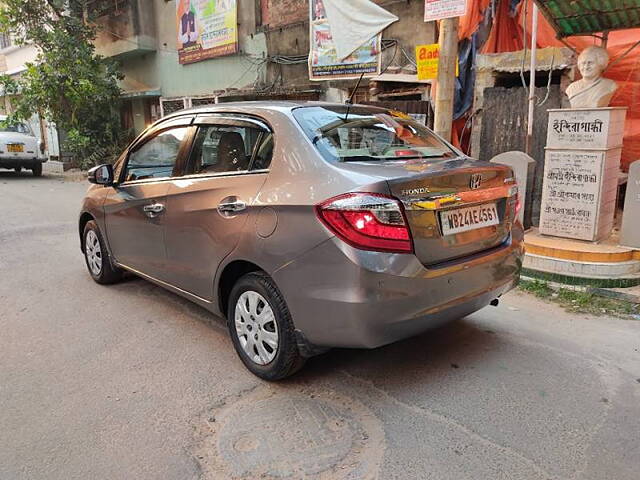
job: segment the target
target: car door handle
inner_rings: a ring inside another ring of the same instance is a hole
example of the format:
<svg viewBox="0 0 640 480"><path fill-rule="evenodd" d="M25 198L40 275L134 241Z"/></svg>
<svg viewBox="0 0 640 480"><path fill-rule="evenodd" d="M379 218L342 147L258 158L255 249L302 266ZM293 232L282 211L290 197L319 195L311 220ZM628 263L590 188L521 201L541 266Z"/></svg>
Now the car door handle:
<svg viewBox="0 0 640 480"><path fill-rule="evenodd" d="M145 213L149 218L153 218L155 217L164 211L165 207L163 204L159 203L153 203L155 204L146 205L142 208Z"/></svg>
<svg viewBox="0 0 640 480"><path fill-rule="evenodd" d="M223 214L236 213L240 212L246 209L246 203L240 200L236 200L229 202L223 202L219 204L217 208L219 212Z"/></svg>

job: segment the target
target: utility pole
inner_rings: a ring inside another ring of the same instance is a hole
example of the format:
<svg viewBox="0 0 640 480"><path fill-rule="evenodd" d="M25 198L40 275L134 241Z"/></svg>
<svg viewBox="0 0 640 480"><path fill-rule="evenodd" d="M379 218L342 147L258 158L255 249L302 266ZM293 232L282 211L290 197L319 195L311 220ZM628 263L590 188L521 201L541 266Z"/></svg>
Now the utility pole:
<svg viewBox="0 0 640 480"><path fill-rule="evenodd" d="M453 17L444 19L440 21L439 44L439 53L437 83L435 106L434 131L438 134L450 142L451 136L453 117L453 108L455 88L456 68L458 49L458 31L459 17Z"/></svg>
<svg viewBox="0 0 640 480"><path fill-rule="evenodd" d="M530 79L528 105L527 133L525 141L525 152L530 155L533 147L533 132L534 114L536 105L535 86L535 82L537 63L537 40L538 18L538 6L534 1L533 6L530 57ZM526 50L526 45L524 47Z"/></svg>

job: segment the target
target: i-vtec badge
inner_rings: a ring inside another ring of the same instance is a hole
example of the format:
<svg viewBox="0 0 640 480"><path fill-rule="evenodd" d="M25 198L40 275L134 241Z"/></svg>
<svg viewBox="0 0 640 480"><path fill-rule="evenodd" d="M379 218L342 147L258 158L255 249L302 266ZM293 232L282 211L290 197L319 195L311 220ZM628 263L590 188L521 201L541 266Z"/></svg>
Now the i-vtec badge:
<svg viewBox="0 0 640 480"><path fill-rule="evenodd" d="M477 189L481 186L482 180L482 175L480 174L472 174L470 178L469 186L471 190Z"/></svg>
<svg viewBox="0 0 640 480"><path fill-rule="evenodd" d="M417 188L401 190L401 196L414 196L429 193L429 188L427 187L421 187Z"/></svg>

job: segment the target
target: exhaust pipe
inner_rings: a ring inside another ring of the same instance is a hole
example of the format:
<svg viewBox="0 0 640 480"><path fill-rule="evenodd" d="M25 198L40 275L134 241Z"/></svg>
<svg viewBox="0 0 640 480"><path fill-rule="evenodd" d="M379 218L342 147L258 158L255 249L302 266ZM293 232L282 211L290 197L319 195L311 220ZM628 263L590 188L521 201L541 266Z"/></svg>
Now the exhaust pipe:
<svg viewBox="0 0 640 480"><path fill-rule="evenodd" d="M497 307L499 304L499 299L497 298L495 299L493 299L490 303L491 306Z"/></svg>

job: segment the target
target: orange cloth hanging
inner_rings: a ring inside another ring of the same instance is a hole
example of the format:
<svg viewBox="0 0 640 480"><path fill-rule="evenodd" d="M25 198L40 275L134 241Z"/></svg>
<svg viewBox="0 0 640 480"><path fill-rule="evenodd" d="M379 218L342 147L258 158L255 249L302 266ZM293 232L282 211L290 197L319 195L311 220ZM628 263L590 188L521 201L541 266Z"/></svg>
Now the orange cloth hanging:
<svg viewBox="0 0 640 480"><path fill-rule="evenodd" d="M498 0L496 8L495 16L490 34L481 50L482 54L491 53L498 53L516 51L523 49L523 35L521 27L518 24L518 17L510 15L510 0Z"/></svg>
<svg viewBox="0 0 640 480"><path fill-rule="evenodd" d="M462 40L470 37L477 31L479 24L483 21L485 12L492 0L467 0L467 14L459 18L458 39Z"/></svg>

